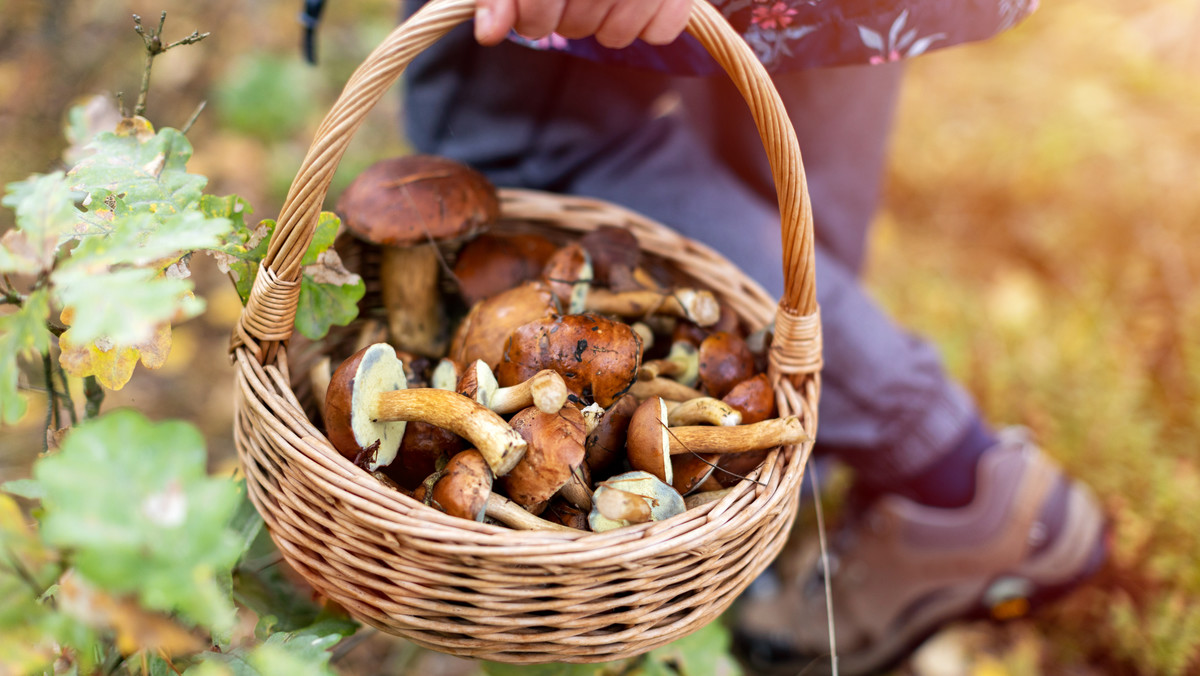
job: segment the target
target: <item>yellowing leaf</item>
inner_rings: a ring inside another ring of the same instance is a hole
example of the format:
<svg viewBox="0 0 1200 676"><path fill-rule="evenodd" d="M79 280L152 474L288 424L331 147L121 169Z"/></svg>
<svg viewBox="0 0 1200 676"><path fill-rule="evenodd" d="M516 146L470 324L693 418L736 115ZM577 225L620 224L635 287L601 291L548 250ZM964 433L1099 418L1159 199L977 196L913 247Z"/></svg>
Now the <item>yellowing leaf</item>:
<svg viewBox="0 0 1200 676"><path fill-rule="evenodd" d="M118 346L104 340L81 344L75 343L69 329L58 339L61 352L59 359L62 366L69 375L76 377L94 376L103 387L112 390L119 390L129 381L139 359L146 368L157 369L164 364L171 349L172 332L170 323L163 323L158 326L149 340L130 346ZM67 324L71 314L69 307L62 314L63 321Z"/></svg>
<svg viewBox="0 0 1200 676"><path fill-rule="evenodd" d="M93 628L114 631L118 648L125 656L143 649L151 653L162 652L169 656L195 653L205 648L202 641L166 615L147 611L132 600L113 596L89 585L73 571L69 571L60 578L57 596L65 612Z"/></svg>

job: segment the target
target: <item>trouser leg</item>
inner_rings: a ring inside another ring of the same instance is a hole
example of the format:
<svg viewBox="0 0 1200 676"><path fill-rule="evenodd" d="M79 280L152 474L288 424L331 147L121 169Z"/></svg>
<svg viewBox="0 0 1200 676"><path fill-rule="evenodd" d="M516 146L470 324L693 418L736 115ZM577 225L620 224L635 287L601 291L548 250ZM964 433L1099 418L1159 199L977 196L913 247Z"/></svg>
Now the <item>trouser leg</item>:
<svg viewBox="0 0 1200 676"><path fill-rule="evenodd" d="M468 31L459 31L417 59L407 76L407 112L409 138L418 150L450 156L479 168L500 185L513 185L600 197L643 213L717 249L776 295L783 289L778 210L773 203L721 162L681 113L658 115L656 105L671 88L671 80L659 74L602 66L559 54L539 53L509 44L487 49L476 47ZM853 464L864 478L883 483L918 472L937 460L962 434L974 413L966 394L945 377L935 350L891 321L861 287L857 278L866 223L862 224L857 244L818 243L817 282L827 351L818 440ZM840 190L854 191L855 186L822 177L821 153L804 156L815 204L840 201ZM856 130L826 128L818 134L855 134ZM841 158L832 146L825 158Z"/></svg>

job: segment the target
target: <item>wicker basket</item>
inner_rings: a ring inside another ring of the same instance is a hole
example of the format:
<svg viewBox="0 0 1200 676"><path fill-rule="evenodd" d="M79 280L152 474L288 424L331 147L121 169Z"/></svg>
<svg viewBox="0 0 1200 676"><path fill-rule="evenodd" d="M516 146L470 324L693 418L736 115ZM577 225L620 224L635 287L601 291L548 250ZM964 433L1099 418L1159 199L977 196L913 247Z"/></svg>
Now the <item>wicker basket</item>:
<svg viewBox="0 0 1200 676"><path fill-rule="evenodd" d="M434 0L392 33L359 68L324 121L291 188L268 253L232 340L236 373L235 439L251 497L287 562L321 592L365 623L429 648L462 656L517 663L606 661L638 655L694 631L718 616L780 551L792 523L810 443L773 453L750 481L743 481L722 499L662 522L637 525L601 534L519 531L450 517L384 487L339 455L308 416L313 404L302 370L314 351L289 344L297 305L300 265L336 165L362 119L414 56L451 28L473 16L473 0ZM688 29L718 59L742 92L759 127L775 175L781 210L786 289L779 306L754 282L712 250L644 217L606 202L517 190L503 190L501 230L541 228L567 238L607 223L632 228L646 254L657 257L685 280L710 288L752 328L776 322L769 367L781 413L800 415L809 434L815 434L820 362L820 327L814 293L811 219L799 152L793 131L770 80L741 39L707 2L697 1Z"/></svg>

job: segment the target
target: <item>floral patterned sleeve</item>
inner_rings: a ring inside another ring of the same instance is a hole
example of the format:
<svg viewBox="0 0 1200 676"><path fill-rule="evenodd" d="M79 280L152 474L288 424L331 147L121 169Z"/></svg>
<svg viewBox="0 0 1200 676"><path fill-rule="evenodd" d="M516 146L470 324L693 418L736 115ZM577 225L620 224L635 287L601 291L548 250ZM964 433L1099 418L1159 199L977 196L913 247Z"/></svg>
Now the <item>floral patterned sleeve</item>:
<svg viewBox="0 0 1200 676"><path fill-rule="evenodd" d="M710 0L742 35L769 71L782 71L828 66L881 63L914 57L935 49L987 39L1014 26L1036 9L1038 0ZM623 50L607 49L592 39L569 40L555 34L536 41L513 35L510 39L534 48L563 51L594 60L649 68L679 74L712 74L718 67L693 38L686 35L671 45L659 47L639 42Z"/></svg>

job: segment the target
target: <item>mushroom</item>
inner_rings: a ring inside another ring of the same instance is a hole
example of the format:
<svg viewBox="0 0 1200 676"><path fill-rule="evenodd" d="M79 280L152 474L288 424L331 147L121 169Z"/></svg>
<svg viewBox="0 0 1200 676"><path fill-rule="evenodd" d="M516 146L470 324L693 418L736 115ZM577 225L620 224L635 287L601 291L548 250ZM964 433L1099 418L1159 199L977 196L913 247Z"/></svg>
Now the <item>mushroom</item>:
<svg viewBox="0 0 1200 676"><path fill-rule="evenodd" d="M667 376L689 387L695 387L699 376L699 355L696 346L689 342L683 341L674 341L671 346L668 355L661 359L650 360L643 363L642 367L638 374L639 380L649 380L661 376Z"/></svg>
<svg viewBox="0 0 1200 676"><path fill-rule="evenodd" d="M556 315L554 296L549 286L540 281L532 281L502 292L474 305L459 325L452 340L448 356L460 364L467 364L479 359L495 370L503 355L505 341L514 330L528 322Z"/></svg>
<svg viewBox="0 0 1200 676"><path fill-rule="evenodd" d="M546 413L557 413L567 401L569 391L562 377L555 371L544 369L536 373L528 379L509 387L500 387L491 369L481 360L476 360L462 375L457 384L457 391L474 399L498 414L510 414L532 406Z"/></svg>
<svg viewBox="0 0 1200 676"><path fill-rule="evenodd" d="M527 443L527 450L523 458L502 481L506 494L515 502L536 515L544 509L549 500L560 493L569 502L584 510L591 509L591 498L585 461L583 418L578 409L568 406L551 415L531 406L513 416L510 423Z"/></svg>
<svg viewBox="0 0 1200 676"><path fill-rule="evenodd" d="M673 341L684 341L699 345L706 337L714 332L723 331L741 335L740 326L740 319L736 313L728 304L719 302L719 317L712 325L702 326L686 319L679 319L673 328L671 335Z"/></svg>
<svg viewBox="0 0 1200 676"><path fill-rule="evenodd" d="M702 326L712 325L720 317L720 305L710 291L687 288L665 290L657 287L645 288L631 282L616 290L596 284L591 254L579 243L572 243L561 248L548 260L543 273L543 280L550 284L565 313L572 314L592 312L623 317L640 317L658 314L686 318Z"/></svg>
<svg viewBox="0 0 1200 676"><path fill-rule="evenodd" d="M571 243L557 250L547 261L542 273L542 279L549 285L558 301L562 314L576 314L584 312L590 286L593 280L592 266L589 254L577 243Z"/></svg>
<svg viewBox="0 0 1200 676"><path fill-rule="evenodd" d="M585 441L586 461L593 475L604 475L623 457L628 426L633 413L638 407L637 398L627 394L618 398L602 413L593 429L589 430Z"/></svg>
<svg viewBox="0 0 1200 676"><path fill-rule="evenodd" d="M468 449L455 454L447 463L432 490L432 502L450 515L481 522L485 518L488 497L491 493L493 482L492 472L481 454L476 449Z"/></svg>
<svg viewBox="0 0 1200 676"><path fill-rule="evenodd" d="M671 427L704 424L722 426L737 425L742 424L743 420L742 414L732 406L720 400L710 397L700 397L681 402L667 401L668 422Z"/></svg>
<svg viewBox="0 0 1200 676"><path fill-rule="evenodd" d="M553 498L541 516L547 520L577 530L589 530L588 519L588 511L579 508L561 498Z"/></svg>
<svg viewBox="0 0 1200 676"><path fill-rule="evenodd" d="M453 270L460 293L467 305L471 306L502 291L512 288L526 281L538 279L547 261L558 247L549 240L539 235L526 233L505 235L484 233L464 245L458 253Z"/></svg>
<svg viewBox="0 0 1200 676"><path fill-rule="evenodd" d="M741 413L742 423L746 424L758 422L774 417L776 413L776 407L775 394L768 377L765 373L760 373L738 383L723 396L722 401Z"/></svg>
<svg viewBox="0 0 1200 676"><path fill-rule="evenodd" d="M684 401L707 396L700 391L682 384L672 379L663 377L658 377L650 380L634 382L628 392L638 399L643 401L652 397L659 397L676 401Z"/></svg>
<svg viewBox="0 0 1200 676"><path fill-rule="evenodd" d="M432 357L440 356L445 352L444 313L439 287L440 252L434 243L452 247L478 233L499 217L499 202L495 189L483 175L457 162L437 156L411 155L377 162L357 177L342 195L337 207L348 230L357 236L382 248L380 279L391 340L401 349Z"/></svg>
<svg viewBox="0 0 1200 676"><path fill-rule="evenodd" d="M721 426L739 425L742 421L741 413L722 401L708 397L703 397L682 402L667 402L668 416L668 426L675 427L702 424ZM703 486L713 475L722 456L717 454L695 454L687 453L671 457L672 473L671 485L682 495L686 495Z"/></svg>
<svg viewBox="0 0 1200 676"><path fill-rule="evenodd" d="M414 487L437 469L438 462L465 449L466 443L462 437L450 431L423 421L408 421L397 458L382 470L402 487ZM438 389L453 390L456 383L457 365L451 360L442 358L432 372L429 385Z"/></svg>
<svg viewBox="0 0 1200 676"><path fill-rule="evenodd" d="M726 454L758 450L799 443L808 439L800 420L794 416L775 418L747 425L723 426L691 426L669 427L666 402L657 396L642 402L632 416L627 435L627 454L631 465L636 469L648 471L668 483L672 483L673 475L669 456L687 453L700 454Z"/></svg>
<svg viewBox="0 0 1200 676"><path fill-rule="evenodd" d="M487 499L486 516L510 527L522 530L544 530L578 532L578 530L568 526L542 519L530 513L512 501L496 493L490 493Z"/></svg>
<svg viewBox="0 0 1200 676"><path fill-rule="evenodd" d="M333 375L326 399L326 433L338 451L371 471L388 464L395 458L405 431L405 421L420 420L453 432L471 442L481 452L495 476L503 476L522 458L526 448L526 441L496 414L475 401L456 392L431 388L407 389L403 368L393 348L384 342L365 348L342 363Z"/></svg>
<svg viewBox="0 0 1200 676"><path fill-rule="evenodd" d="M761 373L737 384L722 400L741 413L743 424L750 424L773 418L776 414L775 393L766 374ZM766 459L770 449L723 455L717 462L717 471L711 476L722 486L731 486L741 480L760 465Z"/></svg>
<svg viewBox="0 0 1200 676"><path fill-rule="evenodd" d="M639 523L663 520L685 512L684 500L674 489L647 472L641 471L632 471L612 477L597 486L594 497L594 506L589 516L589 524L594 532L602 532Z"/></svg>
<svg viewBox="0 0 1200 676"><path fill-rule="evenodd" d="M543 318L527 323L514 330L504 344L503 355L495 373L500 386L510 386L528 379L541 369L552 369L561 375L571 393L570 399L584 405L594 402L606 408L635 381L641 358L641 341L629 326L595 314L586 313Z"/></svg>
<svg viewBox="0 0 1200 676"><path fill-rule="evenodd" d="M738 383L756 374L754 358L744 340L734 333L722 331L712 333L701 342L698 349L700 389L710 395L719 398L723 397Z"/></svg>

